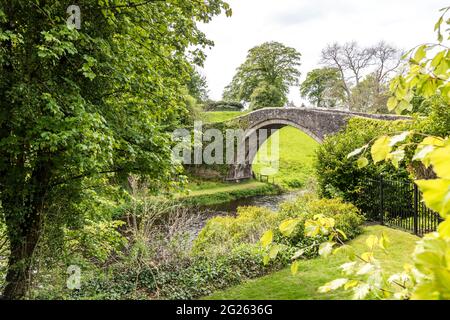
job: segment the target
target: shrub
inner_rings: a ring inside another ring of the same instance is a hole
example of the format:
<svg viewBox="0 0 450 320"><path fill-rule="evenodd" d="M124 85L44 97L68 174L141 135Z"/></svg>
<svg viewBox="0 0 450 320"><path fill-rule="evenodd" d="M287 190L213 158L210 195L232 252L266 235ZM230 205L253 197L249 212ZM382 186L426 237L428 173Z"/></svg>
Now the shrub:
<svg viewBox="0 0 450 320"><path fill-rule="evenodd" d="M239 102L223 101L208 101L205 107L205 111L241 111L245 108L243 104Z"/></svg>
<svg viewBox="0 0 450 320"><path fill-rule="evenodd" d="M305 252L304 257L313 257L317 255L317 245L322 239L305 237L301 227L297 232L296 241L282 237L281 232L276 235L281 246L277 258L264 265L265 250L259 243L262 234L268 229L277 228L280 222L291 217L301 217L305 219L320 214L335 218L337 225L351 237L359 233L359 227L363 220L355 206L339 200L318 199L314 194L305 194L294 201L283 204L280 212L273 212L264 208L252 207L240 208L236 217L217 217L209 221L195 241L192 255L184 255L160 264L154 260L152 255L141 255L141 262L122 260L90 275L83 272L84 279L81 290L77 293L69 292L60 292L62 298L86 299L193 299L208 295L215 291L239 284L248 279L259 277L287 266L293 255L299 248L312 247ZM145 223L141 221L140 225L144 228ZM136 254L130 253L131 258Z"/></svg>
<svg viewBox="0 0 450 320"><path fill-rule="evenodd" d="M336 223L336 227L344 232L349 238L353 238L357 235L361 233L361 226L364 221L364 218L358 208L351 204L342 201L342 199L337 198L333 199L322 199L309 202L306 211L313 215L321 214L327 217L335 218Z"/></svg>
<svg viewBox="0 0 450 320"><path fill-rule="evenodd" d="M256 243L264 232L275 225L279 219L277 214L267 209L258 207L242 207L238 209L237 217L216 217L208 221L206 225L200 233L194 243L192 251L194 255L209 255L213 256L227 252L237 245L244 243Z"/></svg>
<svg viewBox="0 0 450 320"><path fill-rule="evenodd" d="M319 214L334 218L336 222L336 227L343 231L351 238L359 234L361 230L360 227L364 221L364 218L355 206L340 199L319 199L314 194L306 193L293 201L282 204L278 213L262 208L252 207L240 208L236 217L217 217L210 220L200 233L194 243L193 250L194 255L215 257L230 251L241 244L252 244L257 242L267 229L276 229L275 236L278 242L286 246L286 250L305 246L314 240L305 237L304 231L304 222ZM277 227L281 222L292 218L301 219L303 223L298 223L291 237L283 237Z"/></svg>
<svg viewBox="0 0 450 320"><path fill-rule="evenodd" d="M318 148L317 153L316 171L319 187L319 192L321 196L329 198L336 197L342 197L345 201L353 203L364 212L368 212L371 206L370 199L364 196L365 187L368 179L378 179L381 173L395 179L406 179L409 175L403 162L399 170L390 164L385 164L376 166L372 164L360 170L353 159L348 159L348 154L371 141L373 139L383 134L389 134L410 129L412 123L405 121L385 121L357 118L353 118L349 122L345 129L336 135L327 137L322 145ZM370 154L366 156L370 159Z"/></svg>
<svg viewBox="0 0 450 320"><path fill-rule="evenodd" d="M441 137L445 137L450 135L450 109L443 99L437 96L431 98L424 101L423 104L426 105L427 117L417 117L414 125L414 129L420 132Z"/></svg>
<svg viewBox="0 0 450 320"><path fill-rule="evenodd" d="M288 180L286 179L281 182L286 185L287 185L288 188L296 189L300 189L304 187L304 182L302 180L298 179L290 179Z"/></svg>
<svg viewBox="0 0 450 320"><path fill-rule="evenodd" d="M285 220L294 218L296 219L300 218L302 222L298 223L291 237L283 239L292 245L299 246L304 246L304 241L308 242L310 239L306 238L304 234L304 225L307 219L311 219L317 215L322 215L326 217L334 218L336 222L336 227L344 232L350 239L361 233L361 226L365 220L359 209L352 204L344 202L341 198L329 199L320 199L315 195L310 193L306 193L295 200L282 204L280 208L280 220Z"/></svg>
<svg viewBox="0 0 450 320"><path fill-rule="evenodd" d="M198 257L163 266L159 268L147 267L140 270L118 267L114 268L107 276L94 278L82 286L82 290L72 297L79 299L161 299L177 300L184 299L193 299L208 295L215 291L239 284L244 280L261 276L278 269L288 264L291 255L287 253L281 253L278 260L267 265L263 264L264 250L258 245L239 245L223 256L212 259L205 257Z"/></svg>

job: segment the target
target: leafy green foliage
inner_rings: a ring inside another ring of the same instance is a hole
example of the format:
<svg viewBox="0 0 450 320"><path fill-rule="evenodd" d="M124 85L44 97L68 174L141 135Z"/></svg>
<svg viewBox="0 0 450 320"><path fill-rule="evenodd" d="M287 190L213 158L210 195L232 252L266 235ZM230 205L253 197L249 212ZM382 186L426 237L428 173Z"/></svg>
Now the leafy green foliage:
<svg viewBox="0 0 450 320"><path fill-rule="evenodd" d="M268 106L269 102L273 102L272 99L275 99L276 105L284 105L287 101L287 96L290 86L294 86L298 85L298 78L300 75L299 68L301 54L294 49L277 42L267 42L250 50L246 60L238 69L230 85L225 89L224 96L224 100L250 102L257 103L256 107ZM275 98L267 99L267 95L276 93ZM262 100L264 102L261 106Z"/></svg>
<svg viewBox="0 0 450 320"><path fill-rule="evenodd" d="M139 270L130 269L119 266L113 267L107 275L90 279L83 283L82 289L79 293L71 294L69 298L84 299L146 299L151 298L175 300L184 299L193 299L208 295L215 291L239 284L247 279L259 277L278 269L287 263L289 258L287 255L278 261L266 266L262 264L263 251L258 245L240 245L229 252L215 259L201 257L185 260L181 260L176 263L155 268L147 266Z"/></svg>
<svg viewBox="0 0 450 320"><path fill-rule="evenodd" d="M222 217L216 217L208 221L206 226L202 230L196 239L193 246L193 253L201 255L214 254L222 254L228 251L233 247L241 243L256 243L264 232L276 224L277 218L277 214L267 209L255 207L244 207L238 209L237 217L232 217L228 216Z"/></svg>
<svg viewBox="0 0 450 320"><path fill-rule="evenodd" d="M286 102L286 98L285 93L275 86L270 84L266 82L262 82L259 86L255 88L250 97L250 106L251 110L255 110L263 108L270 108L268 107L278 108L283 107Z"/></svg>
<svg viewBox="0 0 450 320"><path fill-rule="evenodd" d="M379 81L376 74L370 74L356 86L352 88L351 92L352 110L357 111L369 113L375 113L386 114L390 112L386 105L389 97L389 90L388 86L384 83Z"/></svg>
<svg viewBox="0 0 450 320"><path fill-rule="evenodd" d="M392 177L405 178L409 176L404 163L399 170L389 164L377 166L368 163L371 159L371 155L367 153L367 148L366 144L382 134L388 134L402 131L411 127L411 124L405 121L400 121L396 122L362 119L355 118L350 120L346 128L336 135L327 137L322 145L318 148L317 152L316 173L319 185L319 191L322 196L329 197L337 196L341 197L345 200L354 204L365 212L371 212L367 209L372 206L371 200L364 197L364 188L367 184L367 179L378 179L379 175L384 173ZM358 156L359 160L356 164L353 158L348 158L349 153L352 157Z"/></svg>
<svg viewBox="0 0 450 320"><path fill-rule="evenodd" d="M208 97L208 86L206 78L199 73L196 69L192 68L192 69L189 76L189 80L187 84L188 91L190 96L194 97L197 101L198 102L203 102L207 101Z"/></svg>
<svg viewBox="0 0 450 320"><path fill-rule="evenodd" d="M366 276L355 295L356 299L361 299L371 292L381 298L388 298L392 296L398 299L437 299L446 300L450 299L450 265L448 261L448 256L450 240L450 142L448 137L430 136L423 138L423 134L416 132L407 132L393 137L385 136L377 139L371 149L372 158L377 161L387 161L396 162L401 158L407 145L415 147L415 154L412 160L419 162L425 167L433 170L435 177L427 180L416 180L416 184L422 192L424 201L427 206L441 215L444 220L439 226L437 232L427 235L418 243L413 256L413 264L404 266L404 271L386 278L385 273L371 253L367 253L364 266L359 266L356 275L362 275ZM412 109L411 100L414 93L418 94L426 99L436 95L445 102L448 109L450 86L448 79L450 74L449 53L448 47L439 45L423 45L410 52L409 69L407 74L399 76L390 83L393 96L389 101L389 107L399 112ZM444 22L448 27L450 20L444 20L450 7L442 9L443 13L435 27L440 43L443 39L441 28ZM428 58L427 50L435 49L433 58ZM413 136L421 136L421 143L411 141ZM384 248L386 243L381 239L378 245ZM368 246L376 244L373 240ZM329 284L325 286L331 289Z"/></svg>
<svg viewBox="0 0 450 320"><path fill-rule="evenodd" d="M287 247L292 249L294 252L292 256L293 263L290 268L294 274L297 272L297 260L306 257L313 257L317 255L328 256L332 251L337 242L343 243L345 241L358 235L361 231L360 227L364 220L358 209L353 205L346 203L339 199L316 199L310 195L305 195L300 197L295 201L286 203L281 206L278 228L266 231L260 240L261 244L266 249L267 255L263 258L266 265L270 261L276 259L277 253Z"/></svg>
<svg viewBox="0 0 450 320"><path fill-rule="evenodd" d="M85 0L77 3L83 10L81 30L67 28L66 17L67 2L63 1L40 2L15 0L0 5L0 126L0 194L11 247L10 266L4 295L9 298L21 298L26 292L32 256L45 223L61 229L69 219L83 216L76 206L86 189L94 190L101 176L107 174L109 179L119 181L130 173L142 174L153 184L153 191L169 186L178 169L172 166L169 130L183 120L185 113L183 94L191 63L200 64L204 58L203 51L193 48L213 45L197 27L197 22L209 22L212 17L224 11L230 16L231 10L227 4L219 0L210 1L200 4L196 1L129 1L125 4L122 0L100 1Z"/></svg>
<svg viewBox="0 0 450 320"><path fill-rule="evenodd" d="M337 68L323 67L325 68L315 69L309 72L305 80L300 87L300 94L321 109L321 107L330 108L335 107L345 101L345 92L342 83L341 74Z"/></svg>
<svg viewBox="0 0 450 320"><path fill-rule="evenodd" d="M441 97L447 104L450 100L450 91L448 81L450 74L450 50L442 41L444 40L441 27L450 23L445 17L450 8L443 8L441 17L436 25L435 29L438 33L439 44L427 44L421 45L408 52L404 57L408 59L407 65L408 71L408 76L400 75L392 80L390 85L391 91L395 94L388 100L388 106L390 110L394 110L398 112L409 111L413 110L411 102L416 94L426 99L436 95ZM446 34L447 40L449 40L450 36ZM433 56L430 56L432 52Z"/></svg>
<svg viewBox="0 0 450 320"><path fill-rule="evenodd" d="M243 104L239 102L227 101L208 101L204 104L206 104L205 109L205 111L222 111L227 112L225 111L232 112L239 112L243 110L244 109L244 105Z"/></svg>

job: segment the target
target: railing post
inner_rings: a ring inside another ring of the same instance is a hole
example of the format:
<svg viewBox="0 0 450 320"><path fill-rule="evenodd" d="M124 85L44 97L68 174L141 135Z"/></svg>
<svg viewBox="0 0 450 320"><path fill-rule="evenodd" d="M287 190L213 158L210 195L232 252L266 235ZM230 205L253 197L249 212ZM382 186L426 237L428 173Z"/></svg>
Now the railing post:
<svg viewBox="0 0 450 320"><path fill-rule="evenodd" d="M417 186L414 182L414 234L418 235L418 222L419 204L419 191Z"/></svg>
<svg viewBox="0 0 450 320"><path fill-rule="evenodd" d="M380 202L380 206L379 211L380 209L379 216L380 222L383 226L384 222L384 198L383 181L383 177L384 176L380 175L379 184L379 192Z"/></svg>

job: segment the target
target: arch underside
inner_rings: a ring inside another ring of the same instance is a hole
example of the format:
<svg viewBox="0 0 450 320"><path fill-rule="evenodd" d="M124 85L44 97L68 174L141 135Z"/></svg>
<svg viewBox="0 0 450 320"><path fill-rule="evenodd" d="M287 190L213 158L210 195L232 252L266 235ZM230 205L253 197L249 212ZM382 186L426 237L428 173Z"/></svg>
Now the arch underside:
<svg viewBox="0 0 450 320"><path fill-rule="evenodd" d="M271 131L271 129L279 130L287 126L293 127L303 132L313 139L319 143L322 143L323 141L318 135L312 132L306 128L293 121L282 119L270 119L272 120L267 120L253 126L248 132L245 138L247 140L253 135L257 134L257 131L261 129L268 129L268 134L266 139L260 142L257 149L253 148L249 148L248 153L246 156L246 162L251 166L257 153L259 149L262 145L274 132Z"/></svg>
<svg viewBox="0 0 450 320"><path fill-rule="evenodd" d="M293 127L303 132L319 143L323 141L319 136L296 122L284 119L270 119L252 126L247 132L243 142L246 146L245 163L232 165L232 167L226 180L238 180L251 179L253 176L252 164L260 148L270 137L273 134L280 129L289 126ZM257 146L252 147L249 142L250 138L256 136ZM260 139L259 130L266 129L268 134L262 137L266 139Z"/></svg>

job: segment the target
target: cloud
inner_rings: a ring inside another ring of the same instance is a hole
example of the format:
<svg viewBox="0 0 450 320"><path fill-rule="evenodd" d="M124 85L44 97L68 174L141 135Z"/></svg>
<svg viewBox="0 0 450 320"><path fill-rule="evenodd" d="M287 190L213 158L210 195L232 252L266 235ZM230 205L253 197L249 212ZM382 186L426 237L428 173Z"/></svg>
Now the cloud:
<svg viewBox="0 0 450 320"><path fill-rule="evenodd" d="M230 19L223 16L214 18L212 22L201 27L208 37L215 42L216 46L207 52L208 57L203 72L208 80L212 99L220 99L224 88L231 80L237 67L244 61L249 49L266 41L278 41L295 48L302 53L302 62L301 71L304 77L309 71L318 66L321 51L329 42L345 42L354 40L365 46L373 45L382 39L402 49L409 49L421 43L433 41L436 37L433 31L433 26L439 15L439 9L448 5L448 0L435 0L431 1L415 0L274 0L228 0L233 10L233 15ZM290 97L297 105L302 102L297 88L292 88Z"/></svg>
<svg viewBox="0 0 450 320"><path fill-rule="evenodd" d="M282 12L274 15L273 20L274 23L283 26L292 26L299 25L324 16L324 12L317 6L313 6L309 5L302 7L293 9L295 10L285 8Z"/></svg>

